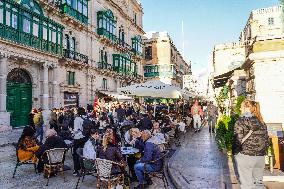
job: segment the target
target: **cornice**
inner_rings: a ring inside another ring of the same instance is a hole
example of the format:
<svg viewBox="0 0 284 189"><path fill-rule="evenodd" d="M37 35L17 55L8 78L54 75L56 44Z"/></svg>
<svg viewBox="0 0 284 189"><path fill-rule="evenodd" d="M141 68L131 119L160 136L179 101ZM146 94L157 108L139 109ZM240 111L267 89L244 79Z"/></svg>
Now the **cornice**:
<svg viewBox="0 0 284 189"><path fill-rule="evenodd" d="M139 26L133 22L133 20L118 6L120 5L118 5L112 0L105 0L110 3L110 5L114 7L122 16L126 19L140 32L144 35L145 34L146 34L142 28L143 27ZM142 13L143 15L143 12Z"/></svg>

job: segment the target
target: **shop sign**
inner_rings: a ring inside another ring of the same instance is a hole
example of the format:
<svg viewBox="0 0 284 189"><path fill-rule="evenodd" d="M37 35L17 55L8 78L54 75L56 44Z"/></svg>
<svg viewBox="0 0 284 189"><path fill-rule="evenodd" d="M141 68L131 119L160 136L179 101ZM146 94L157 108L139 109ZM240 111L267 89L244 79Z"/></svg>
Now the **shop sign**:
<svg viewBox="0 0 284 189"><path fill-rule="evenodd" d="M280 123L267 123L267 128L269 137L271 138L275 137L279 138L283 137L283 131L282 124Z"/></svg>

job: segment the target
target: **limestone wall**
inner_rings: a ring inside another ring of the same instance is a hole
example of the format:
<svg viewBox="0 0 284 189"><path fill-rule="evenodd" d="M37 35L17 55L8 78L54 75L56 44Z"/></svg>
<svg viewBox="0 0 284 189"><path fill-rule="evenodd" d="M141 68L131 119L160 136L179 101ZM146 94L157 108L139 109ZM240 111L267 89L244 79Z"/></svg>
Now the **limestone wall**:
<svg viewBox="0 0 284 189"><path fill-rule="evenodd" d="M254 66L255 66L254 74L255 76L255 88L256 92L255 99L260 102L261 107L261 111L263 115L265 122L270 123L282 123L284 127L284 87L283 89L284 83L284 76L283 78L284 70L284 58L283 58L276 61L272 60L262 61L256 61Z"/></svg>

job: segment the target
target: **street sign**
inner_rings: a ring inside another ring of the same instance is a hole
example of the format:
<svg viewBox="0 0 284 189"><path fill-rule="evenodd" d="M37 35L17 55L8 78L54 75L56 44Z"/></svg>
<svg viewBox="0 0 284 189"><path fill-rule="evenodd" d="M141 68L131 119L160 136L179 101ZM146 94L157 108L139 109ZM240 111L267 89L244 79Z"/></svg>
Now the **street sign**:
<svg viewBox="0 0 284 189"><path fill-rule="evenodd" d="M278 138L283 137L283 132L282 123L267 123L267 128L269 137L271 138L276 137Z"/></svg>

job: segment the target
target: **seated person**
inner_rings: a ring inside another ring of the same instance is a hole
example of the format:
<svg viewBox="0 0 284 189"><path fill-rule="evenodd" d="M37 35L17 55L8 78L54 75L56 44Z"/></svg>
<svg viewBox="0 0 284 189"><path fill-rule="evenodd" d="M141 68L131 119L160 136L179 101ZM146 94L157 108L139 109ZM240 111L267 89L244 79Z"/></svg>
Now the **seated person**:
<svg viewBox="0 0 284 189"><path fill-rule="evenodd" d="M35 163L37 162L37 157L36 159L35 153L39 148L39 144L36 138L34 137L35 131L31 126L28 126L23 129L23 132L21 136L18 141L17 152L19 161L26 161L30 160Z"/></svg>
<svg viewBox="0 0 284 189"><path fill-rule="evenodd" d="M87 159L90 159L95 160L96 156L96 150L97 148L100 144L100 135L98 130L92 129L91 129L90 133L90 137L88 141L85 144L83 150L83 157Z"/></svg>
<svg viewBox="0 0 284 189"><path fill-rule="evenodd" d="M110 160L111 161L121 164L121 166L115 165L112 168L112 173L115 174L120 173L124 171L123 168L125 164L123 160L123 157L120 150L117 146L113 144L113 140L111 135L110 133L106 133L103 138L102 146L99 146L97 149L97 158Z"/></svg>
<svg viewBox="0 0 284 189"><path fill-rule="evenodd" d="M114 133L114 129L111 127L107 127L106 129L106 133L109 133L112 139L112 144L116 146L119 146L121 142L121 139L115 131Z"/></svg>
<svg viewBox="0 0 284 189"><path fill-rule="evenodd" d="M159 122L154 122L153 125L153 129L151 131L152 135L154 135L158 133L161 133L162 131L160 127Z"/></svg>
<svg viewBox="0 0 284 189"><path fill-rule="evenodd" d="M37 168L39 173L43 171L44 163L47 163L47 157L42 155L46 152L45 151L56 148L67 148L67 146L63 139L59 136L58 136L56 131L53 129L48 129L46 132L46 139L45 143L41 146L40 147L38 151L37 150L36 155L39 160L39 162Z"/></svg>
<svg viewBox="0 0 284 189"><path fill-rule="evenodd" d="M152 122L148 115L149 114L143 114L143 116L142 121L141 119L138 125L138 126L141 131L146 130L151 130L153 126Z"/></svg>
<svg viewBox="0 0 284 189"><path fill-rule="evenodd" d="M141 134L138 128L132 128L130 129L126 132L124 136L126 144L127 145L132 145L132 146L134 145L137 138L141 136Z"/></svg>
<svg viewBox="0 0 284 189"><path fill-rule="evenodd" d="M185 128L186 126L185 122L182 120L181 116L178 116L176 122L176 123L178 127L179 131L184 132L186 132Z"/></svg>
<svg viewBox="0 0 284 189"><path fill-rule="evenodd" d="M158 171L162 169L162 162L160 148L155 144L148 140L151 138L151 132L148 130L144 130L142 133L142 138L145 143L144 152L144 154L140 160L138 160L134 167L137 178L138 178L139 184L137 187L134 188L138 189L142 189L145 182L144 173L144 165L148 173L149 172L153 172ZM156 161L154 160L159 160L154 163L148 163L151 161ZM145 183L148 184L148 183L149 182ZM145 164L146 162L146 166Z"/></svg>

